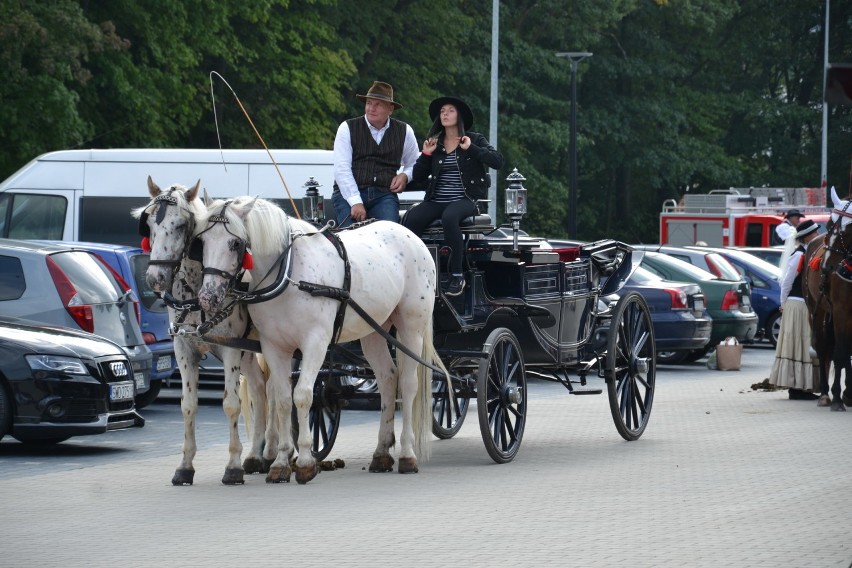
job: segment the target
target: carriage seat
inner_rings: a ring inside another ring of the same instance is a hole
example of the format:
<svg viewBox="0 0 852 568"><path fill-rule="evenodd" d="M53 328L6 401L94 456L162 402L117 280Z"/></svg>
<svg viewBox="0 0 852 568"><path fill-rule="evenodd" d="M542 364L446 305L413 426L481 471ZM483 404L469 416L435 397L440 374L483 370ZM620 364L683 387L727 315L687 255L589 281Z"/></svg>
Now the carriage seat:
<svg viewBox="0 0 852 568"><path fill-rule="evenodd" d="M493 221L487 213L479 214L462 219L460 226L463 233L471 233L480 232L484 230L490 230L494 229ZM428 227L423 234L434 235L442 232L443 228L441 219L435 219ZM477 200L478 209L483 209L487 210L487 206L490 200L485 199Z"/></svg>

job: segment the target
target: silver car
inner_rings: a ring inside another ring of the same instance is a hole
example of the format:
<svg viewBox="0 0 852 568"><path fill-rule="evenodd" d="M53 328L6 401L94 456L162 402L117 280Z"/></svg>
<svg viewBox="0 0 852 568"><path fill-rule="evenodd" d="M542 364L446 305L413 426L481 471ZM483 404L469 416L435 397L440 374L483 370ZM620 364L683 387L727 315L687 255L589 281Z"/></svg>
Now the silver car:
<svg viewBox="0 0 852 568"><path fill-rule="evenodd" d="M66 247L20 240L0 239L0 315L86 331L108 339L122 347L126 352L132 366L136 397L150 389L149 371L152 363L152 353L145 343L139 325L140 314L138 300L126 282L94 254L80 250L70 250Z"/></svg>

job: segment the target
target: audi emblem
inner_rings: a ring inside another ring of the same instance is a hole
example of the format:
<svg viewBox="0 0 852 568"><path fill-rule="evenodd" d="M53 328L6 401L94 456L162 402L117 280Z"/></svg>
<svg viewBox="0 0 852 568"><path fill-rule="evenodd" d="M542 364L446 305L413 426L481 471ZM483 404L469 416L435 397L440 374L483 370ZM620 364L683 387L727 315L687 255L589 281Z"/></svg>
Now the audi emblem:
<svg viewBox="0 0 852 568"><path fill-rule="evenodd" d="M112 373L115 377L123 377L128 375L128 371L126 366L124 362L111 362L110 365L110 369Z"/></svg>

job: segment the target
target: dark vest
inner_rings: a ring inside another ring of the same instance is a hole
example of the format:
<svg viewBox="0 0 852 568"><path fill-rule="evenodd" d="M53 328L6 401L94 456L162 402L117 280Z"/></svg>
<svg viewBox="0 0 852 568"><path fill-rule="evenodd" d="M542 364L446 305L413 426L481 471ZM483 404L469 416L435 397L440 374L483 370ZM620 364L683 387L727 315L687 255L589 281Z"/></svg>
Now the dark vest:
<svg viewBox="0 0 852 568"><path fill-rule="evenodd" d="M795 297L799 298L803 298L802 280L803 272L797 265L797 274L793 282L789 295ZM805 249L801 246L794 250L798 252L802 252L804 255ZM798 264L801 265L801 262Z"/></svg>
<svg viewBox="0 0 852 568"><path fill-rule="evenodd" d="M359 188L370 186L389 188L391 181L399 169L401 164L406 132L406 124L390 117L390 126L382 138L381 144L377 145L371 134L364 115L346 121L349 127L352 150L352 170L354 178Z"/></svg>

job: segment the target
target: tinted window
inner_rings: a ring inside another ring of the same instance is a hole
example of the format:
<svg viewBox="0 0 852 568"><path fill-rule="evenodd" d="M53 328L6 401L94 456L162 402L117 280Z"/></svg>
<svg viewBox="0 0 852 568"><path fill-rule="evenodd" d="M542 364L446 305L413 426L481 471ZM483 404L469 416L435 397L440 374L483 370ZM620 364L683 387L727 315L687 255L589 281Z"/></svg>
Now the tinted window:
<svg viewBox="0 0 852 568"><path fill-rule="evenodd" d="M106 267L91 254L83 251L69 251L53 254L51 257L60 267L72 283L84 304L112 303L117 301L124 293L115 279Z"/></svg>
<svg viewBox="0 0 852 568"><path fill-rule="evenodd" d="M748 223L746 229L745 246L763 246L762 238L763 224L757 223Z"/></svg>
<svg viewBox="0 0 852 568"><path fill-rule="evenodd" d="M63 236L67 204L65 197L53 195L10 194L0 205L0 236L21 239L61 239Z"/></svg>
<svg viewBox="0 0 852 568"><path fill-rule="evenodd" d="M23 269L20 261L17 257L0 256L0 301L5 300L13 300L21 297L26 287L24 278Z"/></svg>
<svg viewBox="0 0 852 568"><path fill-rule="evenodd" d="M134 255L129 258L132 276L141 301L146 308L152 312L166 312L167 309L164 303L148 286L146 282L146 272L148 267L149 255L147 254Z"/></svg>
<svg viewBox="0 0 852 568"><path fill-rule="evenodd" d="M80 226L79 240L86 241L134 246L139 246L141 238L138 233L138 221L131 216L130 211L135 208L146 204L151 201L143 187L139 197L90 197L81 199Z"/></svg>

